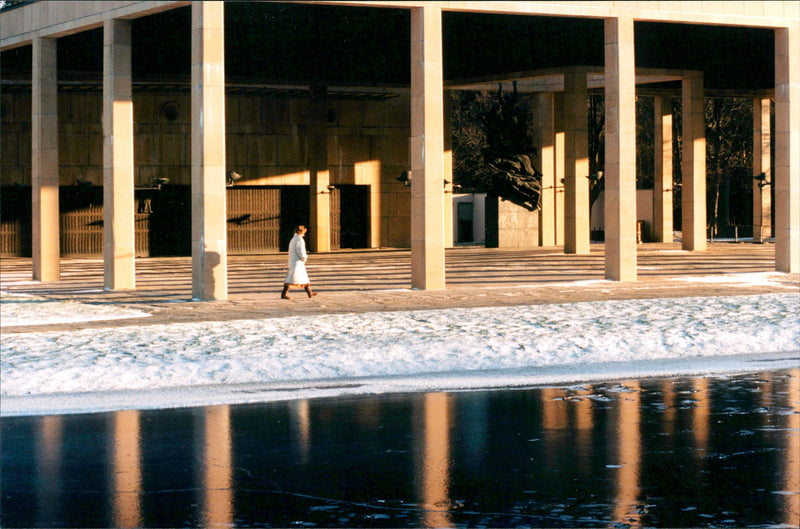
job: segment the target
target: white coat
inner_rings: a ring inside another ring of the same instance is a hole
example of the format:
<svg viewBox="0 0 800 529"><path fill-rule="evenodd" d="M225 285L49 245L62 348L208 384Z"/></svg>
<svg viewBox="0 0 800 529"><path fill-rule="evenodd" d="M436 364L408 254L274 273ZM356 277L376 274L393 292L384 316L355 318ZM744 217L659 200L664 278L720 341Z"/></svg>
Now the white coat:
<svg viewBox="0 0 800 529"><path fill-rule="evenodd" d="M305 266L305 262L307 259L307 255L305 243L303 238L300 234L295 233L290 243L288 251L289 263L289 270L284 283L292 285L304 285L310 283Z"/></svg>

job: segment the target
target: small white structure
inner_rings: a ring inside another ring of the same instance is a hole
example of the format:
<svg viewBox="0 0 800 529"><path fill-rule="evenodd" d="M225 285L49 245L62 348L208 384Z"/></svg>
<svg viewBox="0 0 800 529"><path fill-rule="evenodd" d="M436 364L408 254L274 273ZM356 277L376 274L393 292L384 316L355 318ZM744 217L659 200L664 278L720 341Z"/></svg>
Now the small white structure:
<svg viewBox="0 0 800 529"><path fill-rule="evenodd" d="M485 243L485 207L486 193L466 193L464 194L453 194L453 220L452 224L453 228L453 240L455 244L467 244L472 243L481 245Z"/></svg>

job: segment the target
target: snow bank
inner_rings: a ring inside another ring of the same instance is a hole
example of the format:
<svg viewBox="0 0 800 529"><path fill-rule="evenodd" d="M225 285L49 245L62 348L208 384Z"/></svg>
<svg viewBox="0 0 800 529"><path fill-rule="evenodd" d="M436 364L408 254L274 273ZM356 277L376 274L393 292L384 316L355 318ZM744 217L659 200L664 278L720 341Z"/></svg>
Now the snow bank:
<svg viewBox="0 0 800 529"><path fill-rule="evenodd" d="M511 372L545 368L613 363L617 372L624 373L620 366L644 361L692 359L796 351L800 342L800 294L791 293L746 296L629 300L546 305L305 316L270 319L118 327L111 329L25 333L8 332L5 318L21 322L25 304L3 304L3 328L0 361L1 397L17 397L61 393L136 391L223 385L297 383L332 380L339 384L358 378L447 376L454 373ZM41 303L40 311L50 310L46 303Z"/></svg>

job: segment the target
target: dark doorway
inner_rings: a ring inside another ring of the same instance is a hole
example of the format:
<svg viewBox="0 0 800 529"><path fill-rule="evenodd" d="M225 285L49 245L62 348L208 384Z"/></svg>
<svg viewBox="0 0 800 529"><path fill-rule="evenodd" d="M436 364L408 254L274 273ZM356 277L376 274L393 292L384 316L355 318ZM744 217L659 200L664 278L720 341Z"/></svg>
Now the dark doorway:
<svg viewBox="0 0 800 529"><path fill-rule="evenodd" d="M150 214L149 255L153 257L160 256L186 256L191 255L191 221L192 217L191 204L191 187L187 185L164 185L158 190L152 192L150 204L146 208Z"/></svg>
<svg viewBox="0 0 800 529"><path fill-rule="evenodd" d="M458 242L470 242L475 241L473 229L473 212L474 206L472 202L460 202L457 204L458 234Z"/></svg>
<svg viewBox="0 0 800 529"><path fill-rule="evenodd" d="M335 187L331 194L331 249L352 248L369 248L368 239L369 233L368 229L369 219L369 186L355 185L344 185Z"/></svg>
<svg viewBox="0 0 800 529"><path fill-rule="evenodd" d="M281 214L280 225L280 251L288 251L289 244L293 236L293 231L296 226L300 224L308 226L310 214L309 193L309 186L283 186L281 189L281 203L280 210Z"/></svg>

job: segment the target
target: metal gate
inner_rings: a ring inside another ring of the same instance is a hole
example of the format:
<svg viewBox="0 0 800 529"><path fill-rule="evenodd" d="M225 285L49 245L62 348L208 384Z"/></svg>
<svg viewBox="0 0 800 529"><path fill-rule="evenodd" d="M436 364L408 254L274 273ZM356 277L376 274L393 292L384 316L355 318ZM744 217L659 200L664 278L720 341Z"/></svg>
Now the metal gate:
<svg viewBox="0 0 800 529"><path fill-rule="evenodd" d="M227 207L227 221L228 253L233 254L247 254L262 253L266 251L278 251L280 243L281 207L281 190L277 187L242 187L228 188L226 193Z"/></svg>

